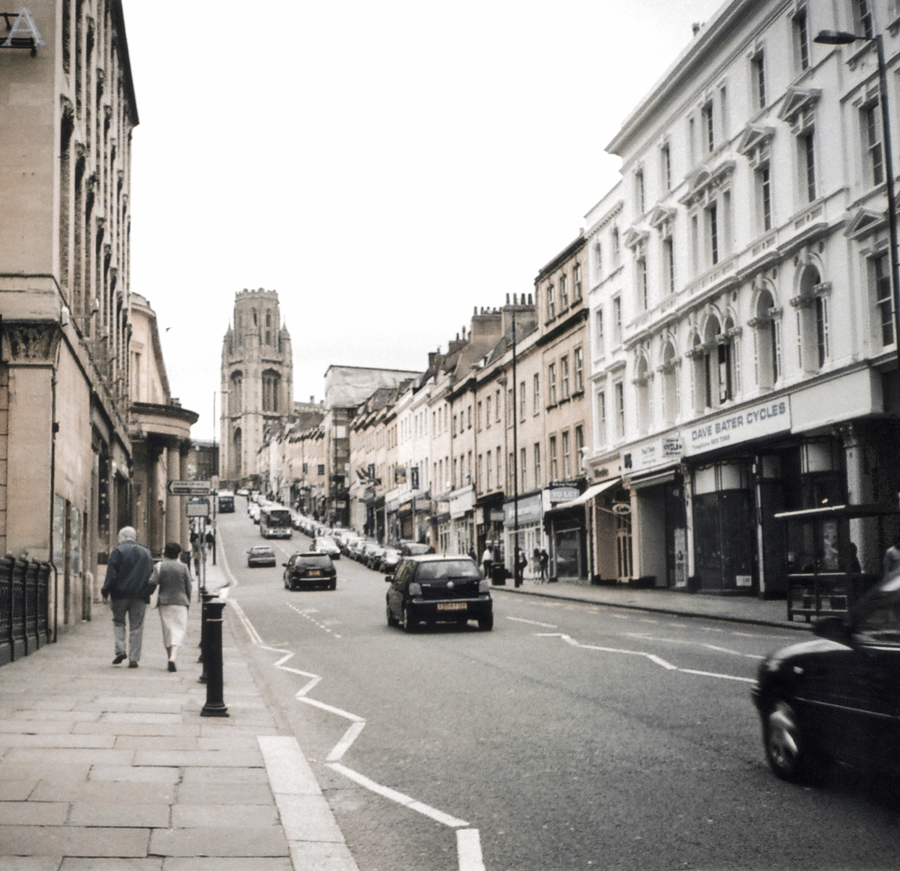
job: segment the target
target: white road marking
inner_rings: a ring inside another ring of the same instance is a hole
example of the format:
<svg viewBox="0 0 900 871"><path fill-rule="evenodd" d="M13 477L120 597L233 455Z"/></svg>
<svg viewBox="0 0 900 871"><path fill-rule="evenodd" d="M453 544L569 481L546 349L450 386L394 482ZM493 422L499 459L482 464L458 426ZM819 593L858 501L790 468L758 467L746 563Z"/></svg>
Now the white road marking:
<svg viewBox="0 0 900 871"><path fill-rule="evenodd" d="M625 633L626 637L631 637L642 640L653 641L667 644L699 647L710 650L736 656L754 659L763 659L762 655L746 653L729 648L711 644L696 641L689 639L676 639L666 638L639 633Z"/></svg>
<svg viewBox="0 0 900 871"><path fill-rule="evenodd" d="M669 671L676 671L681 673L749 683L754 683L754 679L742 677L683 668L679 667L656 655L648 652L583 644L577 641L570 636L562 633L538 633L536 637L558 637L565 643L571 646L586 650L624 655L637 656L645 658L657 665Z"/></svg>
<svg viewBox="0 0 900 871"><path fill-rule="evenodd" d="M480 842L480 835L477 829L466 828L457 830L457 847L460 871L485 871Z"/></svg>
<svg viewBox="0 0 900 871"><path fill-rule="evenodd" d="M557 626L553 624L549 624L531 620L520 618L515 617L507 616L507 619L511 621L518 622L526 624L539 626L547 628L557 628Z"/></svg>

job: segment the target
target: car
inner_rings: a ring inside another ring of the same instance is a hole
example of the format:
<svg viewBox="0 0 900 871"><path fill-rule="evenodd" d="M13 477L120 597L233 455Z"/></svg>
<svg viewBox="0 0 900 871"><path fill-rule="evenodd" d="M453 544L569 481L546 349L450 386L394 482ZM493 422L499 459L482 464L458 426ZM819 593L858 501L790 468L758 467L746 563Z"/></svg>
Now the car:
<svg viewBox="0 0 900 871"><path fill-rule="evenodd" d="M772 771L782 779L795 782L808 781L823 773L828 762L835 760L855 768L900 775L900 758L896 752L900 741L900 707L896 702L900 683L900 573L879 582L844 616L826 616L812 624L816 638L793 644L768 654L761 663L751 695L760 717L765 754Z"/></svg>
<svg viewBox="0 0 900 871"><path fill-rule="evenodd" d="M319 587L332 590L336 589L336 570L331 557L326 554L315 552L303 552L292 555L284 565L284 585L286 589L294 590L301 586L312 587Z"/></svg>
<svg viewBox="0 0 900 871"><path fill-rule="evenodd" d="M393 574L386 575L386 581L390 584L386 596L386 613L389 626L399 625L411 633L421 621L430 625L440 622L464 624L470 620L477 620L480 630L489 631L494 627L490 581L484 578L476 563L468 556L423 555L403 558Z"/></svg>
<svg viewBox="0 0 900 871"><path fill-rule="evenodd" d="M410 556L434 554L435 550L433 546L426 544L413 541L401 540L397 546L403 556Z"/></svg>
<svg viewBox="0 0 900 871"><path fill-rule="evenodd" d="M329 555L333 559L339 559L341 555L339 547L331 537L327 536L319 536L314 539L311 550Z"/></svg>
<svg viewBox="0 0 900 871"><path fill-rule="evenodd" d="M378 570L383 573L388 574L394 572L402 557L400 551L394 548L388 547L385 550L378 563Z"/></svg>
<svg viewBox="0 0 900 871"><path fill-rule="evenodd" d="M241 488L236 491L236 495L244 497L248 497L249 495L249 490L245 488Z"/></svg>
<svg viewBox="0 0 900 871"><path fill-rule="evenodd" d="M254 524L258 524L260 519L261 511L260 506L256 504L250 503L248 507L248 513L254 523Z"/></svg>
<svg viewBox="0 0 900 871"><path fill-rule="evenodd" d="M250 548L247 553L247 561L248 567L265 566L276 566L277 563L274 549L269 545L255 545Z"/></svg>
<svg viewBox="0 0 900 871"><path fill-rule="evenodd" d="M378 571L380 563L385 551L384 547L376 543L370 543L365 549L363 561L366 566L373 570Z"/></svg>

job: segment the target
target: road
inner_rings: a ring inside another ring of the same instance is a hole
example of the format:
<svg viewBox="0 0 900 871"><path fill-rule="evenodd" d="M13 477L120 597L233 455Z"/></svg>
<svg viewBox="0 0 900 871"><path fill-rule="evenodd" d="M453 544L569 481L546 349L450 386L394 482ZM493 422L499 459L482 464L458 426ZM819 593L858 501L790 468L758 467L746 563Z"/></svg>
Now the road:
<svg viewBox="0 0 900 871"><path fill-rule="evenodd" d="M895 867L900 844L896 804L889 794L841 774L819 788L802 788L779 782L766 767L749 687L762 654L797 637L785 631L495 593L495 629L440 627L409 634L386 625L383 577L345 558L338 561L337 591L286 591L280 569L246 569L245 549L261 540L239 498L237 513L220 517L220 547L236 583L228 595L232 613L244 620L246 649L272 701L308 756L361 871L567 871L571 869L799 869ZM297 532L291 542L273 542L280 559L310 544Z"/></svg>

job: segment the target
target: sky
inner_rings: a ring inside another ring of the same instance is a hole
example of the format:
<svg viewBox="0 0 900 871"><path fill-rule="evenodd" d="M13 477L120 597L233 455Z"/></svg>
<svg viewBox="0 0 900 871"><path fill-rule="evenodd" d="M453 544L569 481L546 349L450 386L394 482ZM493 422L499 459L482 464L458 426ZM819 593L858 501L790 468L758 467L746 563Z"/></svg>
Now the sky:
<svg viewBox="0 0 900 871"><path fill-rule="evenodd" d="M692 23L708 21L724 0L459 0L451 5L417 0L253 0L182 0L167 10L151 0L122 0L140 123L133 135L131 193L131 290L147 298L157 313L172 396L201 416L191 433L196 440L218 438L211 421L220 413L220 354L237 292L249 288L276 290L293 348L295 401L322 400L328 365L425 370L428 352L442 349L468 326L475 309L501 307L508 295L533 293L536 273L577 237L585 214L618 181L619 159L604 152L625 118L692 39Z"/></svg>

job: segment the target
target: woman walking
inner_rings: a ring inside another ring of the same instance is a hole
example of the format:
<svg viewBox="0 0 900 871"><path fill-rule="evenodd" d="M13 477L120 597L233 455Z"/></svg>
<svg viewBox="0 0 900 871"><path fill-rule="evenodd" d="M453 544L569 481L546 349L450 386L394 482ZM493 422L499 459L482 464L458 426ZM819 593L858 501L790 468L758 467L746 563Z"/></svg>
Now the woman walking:
<svg viewBox="0 0 900 871"><path fill-rule="evenodd" d="M164 548L164 560L155 567L150 580L151 590L159 588L158 607L161 621L164 645L168 655L168 671L175 673L178 648L182 646L187 627L188 613L191 599L192 587L190 573L187 566L178 559L182 549L178 543L172 541Z"/></svg>

